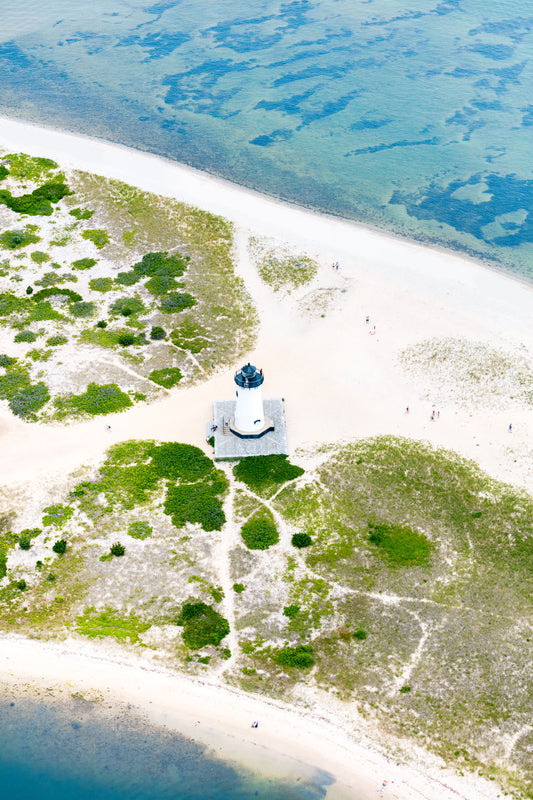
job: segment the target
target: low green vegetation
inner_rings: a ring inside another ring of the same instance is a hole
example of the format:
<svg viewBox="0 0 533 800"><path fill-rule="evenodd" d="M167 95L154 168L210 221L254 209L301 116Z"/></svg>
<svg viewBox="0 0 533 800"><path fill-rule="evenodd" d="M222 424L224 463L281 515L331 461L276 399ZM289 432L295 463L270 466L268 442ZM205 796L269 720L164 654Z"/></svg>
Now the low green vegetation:
<svg viewBox="0 0 533 800"><path fill-rule="evenodd" d="M176 367L168 367L161 369L152 371L149 375L150 380L157 384L169 389L176 385L181 380L182 376L181 370Z"/></svg>
<svg viewBox="0 0 533 800"><path fill-rule="evenodd" d="M312 645L299 645L295 646L286 646L280 650L273 656L276 663L284 667L290 668L309 669L314 665L315 661Z"/></svg>
<svg viewBox="0 0 533 800"><path fill-rule="evenodd" d="M143 540L147 538L151 537L153 530L152 526L148 522L142 521L135 521L129 524L128 533L131 537Z"/></svg>
<svg viewBox="0 0 533 800"><path fill-rule="evenodd" d="M72 264L72 268L78 270L87 270L92 268L97 263L96 259L87 257L81 259L75 260Z"/></svg>
<svg viewBox="0 0 533 800"><path fill-rule="evenodd" d="M124 617L119 611L110 608L106 608L99 612L93 607L88 607L83 614L76 619L76 629L78 633L89 638L97 638L111 636L119 641L128 641L133 644L139 642L142 635L151 627L151 623L145 622L133 614Z"/></svg>
<svg viewBox="0 0 533 800"><path fill-rule="evenodd" d="M248 549L259 550L265 550L279 541L279 534L275 524L270 520L257 516L244 524L241 529L241 536Z"/></svg>
<svg viewBox="0 0 533 800"><path fill-rule="evenodd" d="M397 525L369 523L369 541L378 548L391 563L399 566L419 564L427 564L434 546L423 533L415 531L404 525Z"/></svg>
<svg viewBox="0 0 533 800"><path fill-rule="evenodd" d="M209 645L218 646L230 631L229 623L217 610L203 602L184 603L176 621L178 626L183 626L183 640L190 649L197 650Z"/></svg>
<svg viewBox="0 0 533 800"><path fill-rule="evenodd" d="M65 525L66 522L72 518L73 514L73 509L69 506L65 506L60 504L56 504L45 508L42 520L43 526L53 526L61 528Z"/></svg>
<svg viewBox="0 0 533 800"><path fill-rule="evenodd" d="M295 479L305 472L302 468L291 464L285 455L270 455L266 456L252 456L241 460L233 469L234 477L245 484L254 491L263 493L281 484Z"/></svg>
<svg viewBox="0 0 533 800"><path fill-rule="evenodd" d="M270 246L268 241L252 237L250 241L250 250L262 280L270 286L275 291L285 290L289 292L308 283L317 275L318 265L316 261L308 256L303 254L296 255L280 248Z"/></svg>
<svg viewBox="0 0 533 800"><path fill-rule="evenodd" d="M116 384L101 384L90 383L84 393L77 395L68 395L56 398L54 402L56 410L56 418L61 419L67 416L87 416L104 415L121 411L133 405L129 396L120 390Z"/></svg>
<svg viewBox="0 0 533 800"><path fill-rule="evenodd" d="M11 250L16 250L21 249L30 244L36 243L39 241L39 237L28 225L25 229L8 230L3 232L0 236L0 247Z"/></svg>
<svg viewBox="0 0 533 800"><path fill-rule="evenodd" d="M101 249L109 243L109 238L108 234L105 230L101 229L85 229L81 235L83 239L93 242L97 249Z"/></svg>
<svg viewBox="0 0 533 800"><path fill-rule="evenodd" d="M291 541L292 545L297 548L300 549L308 547L312 545L312 539L310 535L306 533L297 533L292 536Z"/></svg>

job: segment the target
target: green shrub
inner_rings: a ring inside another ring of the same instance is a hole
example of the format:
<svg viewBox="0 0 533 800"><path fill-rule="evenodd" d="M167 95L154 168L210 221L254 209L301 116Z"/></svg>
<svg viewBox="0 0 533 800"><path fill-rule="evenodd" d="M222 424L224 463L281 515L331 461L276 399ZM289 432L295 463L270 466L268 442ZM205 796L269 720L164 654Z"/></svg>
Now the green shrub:
<svg viewBox="0 0 533 800"><path fill-rule="evenodd" d="M45 199L54 204L58 203L63 198L71 193L65 183L58 181L47 181L32 192L32 197L40 197Z"/></svg>
<svg viewBox="0 0 533 800"><path fill-rule="evenodd" d="M33 301L36 302L56 296L66 297L69 302L73 303L77 301L81 301L82 297L76 292L72 290L55 286L50 286L40 290L33 295Z"/></svg>
<svg viewBox="0 0 533 800"><path fill-rule="evenodd" d="M31 547L31 535L25 532L22 532L19 537L18 542L20 548L24 550L29 550Z"/></svg>
<svg viewBox="0 0 533 800"><path fill-rule="evenodd" d="M128 528L128 534L134 538L143 540L150 537L152 534L153 528L147 522L143 521L135 521L130 524Z"/></svg>
<svg viewBox="0 0 533 800"><path fill-rule="evenodd" d="M399 691L403 694L404 693L408 693L411 691L411 687L409 685L405 685L401 687Z"/></svg>
<svg viewBox="0 0 533 800"><path fill-rule="evenodd" d="M180 312L196 304L196 299L188 293L173 292L164 296L161 302L160 309L165 313L171 313Z"/></svg>
<svg viewBox="0 0 533 800"><path fill-rule="evenodd" d="M184 627L183 639L189 648L196 650L210 644L217 646L230 632L230 627L228 621L212 607L202 602L195 603L185 603L177 620L177 625Z"/></svg>
<svg viewBox="0 0 533 800"><path fill-rule="evenodd" d="M70 304L69 308L70 312L74 317L81 318L86 318L94 315L95 311L95 305L93 302L85 301L78 301Z"/></svg>
<svg viewBox="0 0 533 800"><path fill-rule="evenodd" d="M44 263L50 260L50 256L46 253L41 251L35 251L31 253L31 259L35 262L39 264Z"/></svg>
<svg viewBox="0 0 533 800"><path fill-rule="evenodd" d="M43 407L50 399L48 388L42 381L36 384L30 384L21 388L13 394L9 401L9 406L13 414L22 418L30 418L34 417L35 413Z"/></svg>
<svg viewBox="0 0 533 800"><path fill-rule="evenodd" d="M153 340L161 340L165 339L166 335L164 328L157 326L152 326L150 333L150 338Z"/></svg>
<svg viewBox="0 0 533 800"><path fill-rule="evenodd" d="M125 553L125 546L123 546L120 542L116 542L111 546L110 551L111 555L115 556L116 557L120 557L124 555Z"/></svg>
<svg viewBox="0 0 533 800"><path fill-rule="evenodd" d="M305 533L298 533L293 535L291 541L292 545L298 548L305 548L311 546L312 542L311 536Z"/></svg>
<svg viewBox="0 0 533 800"><path fill-rule="evenodd" d="M117 299L110 307L110 313L114 315L120 315L127 317L145 312L145 308L139 297L135 296L136 297L126 297Z"/></svg>
<svg viewBox="0 0 533 800"><path fill-rule="evenodd" d="M244 584L240 583L234 583L233 586L234 591L239 594L245 591L246 587Z"/></svg>
<svg viewBox="0 0 533 800"><path fill-rule="evenodd" d="M100 329L104 329L106 328L108 324L107 321L103 320L101 320L96 323L96 327Z"/></svg>
<svg viewBox="0 0 533 800"><path fill-rule="evenodd" d="M88 220L93 216L94 212L88 209L75 208L69 211L69 214L79 220Z"/></svg>
<svg viewBox="0 0 533 800"><path fill-rule="evenodd" d="M50 572L47 577L46 580L51 583L55 582L56 578L56 577L55 573L51 572Z"/></svg>
<svg viewBox="0 0 533 800"><path fill-rule="evenodd" d="M300 610L300 606L295 604L291 604L291 605L284 607L283 614L290 619L294 619L298 614Z"/></svg>
<svg viewBox="0 0 533 800"><path fill-rule="evenodd" d="M298 477L304 473L303 469L290 463L285 455L269 455L265 456L251 456L241 460L233 469L235 478L255 490L262 490L273 484L280 484Z"/></svg>
<svg viewBox="0 0 533 800"><path fill-rule="evenodd" d="M64 506L60 504L55 504L44 509L44 514L42 520L43 526L49 526L53 525L60 528L73 516L73 509L69 506Z"/></svg>
<svg viewBox="0 0 533 800"><path fill-rule="evenodd" d="M245 523L241 529L241 534L246 546L250 549L264 550L268 548L279 541L279 535L275 524L268 519L254 518Z"/></svg>
<svg viewBox="0 0 533 800"><path fill-rule="evenodd" d="M182 528L187 522L194 523L199 523L205 531L220 530L226 520L221 501L210 485L195 484L169 487L164 504L164 512L171 517L172 523L175 527Z"/></svg>
<svg viewBox="0 0 533 800"><path fill-rule="evenodd" d="M84 270L91 269L98 262L92 258L83 258L78 260L77 260L72 263L72 268L79 270Z"/></svg>
<svg viewBox="0 0 533 800"><path fill-rule="evenodd" d="M136 338L134 334L128 333L123 333L118 335L117 341L121 346L126 347L130 346L135 344Z"/></svg>
<svg viewBox="0 0 533 800"><path fill-rule="evenodd" d="M153 468L158 476L174 481L178 480L192 483L211 476L215 473L221 481L220 487L211 487L221 492L225 491L227 484L224 474L220 471L215 470L213 461L198 448L191 445L174 442L168 442L152 447L150 452Z"/></svg>
<svg viewBox="0 0 533 800"><path fill-rule="evenodd" d="M119 272L114 281L120 285L127 286L133 285L142 279L142 275L137 274L132 270L125 272Z"/></svg>
<svg viewBox="0 0 533 800"><path fill-rule="evenodd" d="M16 583L17 590L18 588L20 591L24 591L27 587L26 581L23 578Z"/></svg>
<svg viewBox="0 0 533 800"><path fill-rule="evenodd" d="M5 354L1 354L3 355L0 355L0 367L2 367L6 368L11 366L15 364L16 362L16 358L10 357Z"/></svg>
<svg viewBox="0 0 533 800"><path fill-rule="evenodd" d="M315 662L312 645L299 645L294 647L287 646L278 651L274 657L275 662L282 666L292 668L308 669L313 666Z"/></svg>
<svg viewBox="0 0 533 800"><path fill-rule="evenodd" d="M367 634L365 630L361 628L359 628L354 631L352 635L354 639L359 640L365 640L367 638Z"/></svg>
<svg viewBox="0 0 533 800"><path fill-rule="evenodd" d="M81 233L83 239L88 240L93 242L98 249L102 249L105 245L109 243L109 239L108 235L106 231L102 229L87 229Z"/></svg>
<svg viewBox="0 0 533 800"><path fill-rule="evenodd" d="M61 555L65 553L67 548L67 541L64 539L60 539L55 542L52 548L53 552L57 554Z"/></svg>
<svg viewBox="0 0 533 800"><path fill-rule="evenodd" d="M0 235L0 246L11 250L20 249L32 243L37 243L40 239L36 234L26 229L24 230L8 230Z"/></svg>
<svg viewBox="0 0 533 800"><path fill-rule="evenodd" d="M6 166L2 165L0 165L0 180L4 180L9 174L9 171Z"/></svg>
<svg viewBox="0 0 533 800"><path fill-rule="evenodd" d="M181 369L174 367L162 368L164 369L153 370L148 376L150 380L157 384L169 389L176 385L181 380L182 376Z"/></svg>
<svg viewBox="0 0 533 800"><path fill-rule="evenodd" d="M369 524L369 542L377 547L379 552L383 554L389 562L396 566L409 565L425 565L428 561L434 546L424 534L413 530L407 526L387 524Z"/></svg>
<svg viewBox="0 0 533 800"><path fill-rule="evenodd" d="M14 340L16 343L25 342L33 342L37 340L37 335L31 331L27 330L23 330L15 335Z"/></svg>
<svg viewBox="0 0 533 800"><path fill-rule="evenodd" d="M111 291L113 287L113 282L112 278L106 277L101 277L89 280L89 288L94 291L105 292Z"/></svg>
<svg viewBox="0 0 533 800"><path fill-rule="evenodd" d="M161 296L166 294L171 290L178 288L178 284L175 278L169 275L160 275L150 278L145 284L145 289L155 296Z"/></svg>
<svg viewBox="0 0 533 800"><path fill-rule="evenodd" d="M189 257L183 257L178 254L169 256L167 252L152 252L144 255L140 261L133 265L132 271L140 277L178 277L182 276L188 265Z"/></svg>
<svg viewBox="0 0 533 800"><path fill-rule="evenodd" d="M62 345L68 342L68 338L64 336L60 335L55 335L46 340L46 346L57 346Z"/></svg>
<svg viewBox="0 0 533 800"><path fill-rule="evenodd" d="M132 406L132 402L127 394L121 391L116 384L109 384L101 385L94 383L90 383L85 392L79 395L71 395L57 399L54 401L60 417L70 413L76 415L84 414L95 415L104 415L116 412Z"/></svg>

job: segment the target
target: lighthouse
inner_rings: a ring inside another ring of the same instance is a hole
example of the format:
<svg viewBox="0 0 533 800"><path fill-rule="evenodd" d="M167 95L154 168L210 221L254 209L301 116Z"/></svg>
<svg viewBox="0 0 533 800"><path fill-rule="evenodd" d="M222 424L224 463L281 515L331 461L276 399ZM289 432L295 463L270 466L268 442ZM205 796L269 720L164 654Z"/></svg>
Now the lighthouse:
<svg viewBox="0 0 533 800"><path fill-rule="evenodd" d="M240 438L258 438L275 429L272 419L265 418L263 406L262 391L262 385L264 381L263 371L248 363L236 373L234 379L237 387L234 417L230 420L229 425L231 432Z"/></svg>

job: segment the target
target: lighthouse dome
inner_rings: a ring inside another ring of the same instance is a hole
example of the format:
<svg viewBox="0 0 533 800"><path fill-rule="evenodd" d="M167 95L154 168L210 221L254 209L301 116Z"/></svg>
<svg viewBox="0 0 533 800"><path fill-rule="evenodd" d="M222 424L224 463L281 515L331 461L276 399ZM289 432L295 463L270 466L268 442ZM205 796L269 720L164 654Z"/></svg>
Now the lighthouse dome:
<svg viewBox="0 0 533 800"><path fill-rule="evenodd" d="M264 380L262 370L259 370L254 366L249 363L243 367L235 374L235 381L237 385L243 388L253 388L261 386Z"/></svg>

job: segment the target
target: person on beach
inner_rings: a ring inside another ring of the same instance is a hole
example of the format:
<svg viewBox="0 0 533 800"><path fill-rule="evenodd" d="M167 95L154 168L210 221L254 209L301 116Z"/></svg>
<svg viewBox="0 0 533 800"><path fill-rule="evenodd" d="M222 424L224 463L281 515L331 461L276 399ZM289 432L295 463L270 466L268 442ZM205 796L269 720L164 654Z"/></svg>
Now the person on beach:
<svg viewBox="0 0 533 800"><path fill-rule="evenodd" d="M509 429L508 427L509 432L512 432L512 424L509 424Z"/></svg>
<svg viewBox="0 0 533 800"><path fill-rule="evenodd" d="M368 325L370 319L369 315L367 315L365 319L365 321Z"/></svg>
<svg viewBox="0 0 533 800"><path fill-rule="evenodd" d="M406 409L405 413L408 414L409 414L409 406L407 406Z"/></svg>

